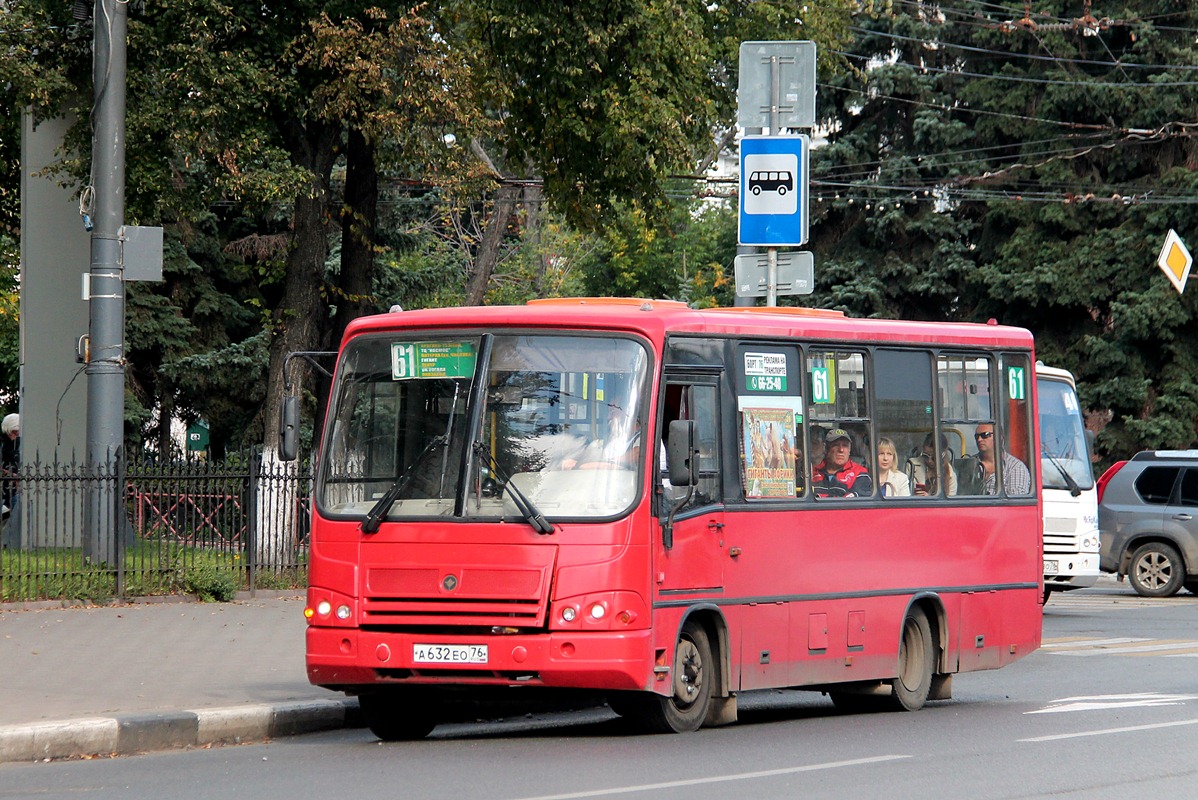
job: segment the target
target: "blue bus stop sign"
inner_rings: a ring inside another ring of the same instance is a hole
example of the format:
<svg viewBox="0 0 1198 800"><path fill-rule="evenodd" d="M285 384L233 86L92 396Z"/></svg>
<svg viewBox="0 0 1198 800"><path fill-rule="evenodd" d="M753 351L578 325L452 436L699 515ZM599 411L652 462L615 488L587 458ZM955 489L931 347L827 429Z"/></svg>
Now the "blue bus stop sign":
<svg viewBox="0 0 1198 800"><path fill-rule="evenodd" d="M809 212L809 179L808 156L811 141L804 135L788 136L746 136L740 140L740 204L738 242L742 245L774 247L803 245L807 240Z"/></svg>

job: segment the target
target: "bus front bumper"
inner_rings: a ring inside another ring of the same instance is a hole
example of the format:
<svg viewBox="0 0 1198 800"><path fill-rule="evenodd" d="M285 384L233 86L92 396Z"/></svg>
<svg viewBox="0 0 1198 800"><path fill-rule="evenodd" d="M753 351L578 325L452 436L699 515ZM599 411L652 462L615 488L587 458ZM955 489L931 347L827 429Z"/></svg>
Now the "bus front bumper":
<svg viewBox="0 0 1198 800"><path fill-rule="evenodd" d="M1078 553L1062 554L1044 553L1045 569L1044 584L1053 589L1072 589L1092 587L1096 584L1100 573L1098 553Z"/></svg>
<svg viewBox="0 0 1198 800"><path fill-rule="evenodd" d="M605 690L652 690L656 677L664 681L668 675L656 669L651 631L558 632L539 634L464 636L377 632L346 628L309 626L306 637L307 669L311 684L334 688L388 685L524 685ZM480 662L416 660L419 653L423 658L474 659Z"/></svg>

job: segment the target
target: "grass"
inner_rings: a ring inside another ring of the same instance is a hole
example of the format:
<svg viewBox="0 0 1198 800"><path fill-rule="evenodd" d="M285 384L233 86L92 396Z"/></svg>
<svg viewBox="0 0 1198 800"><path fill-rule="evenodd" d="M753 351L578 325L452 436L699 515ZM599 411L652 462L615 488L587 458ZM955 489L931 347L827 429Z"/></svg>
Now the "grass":
<svg viewBox="0 0 1198 800"><path fill-rule="evenodd" d="M56 548L0 551L0 602L6 603L56 599L101 602L120 596L125 598L180 594L192 594L206 600L231 600L236 591L249 588L249 571L240 550L216 549L159 541L139 541L124 552L123 576L114 565L89 563L80 549ZM258 567L254 574L256 589L300 589L306 582L306 554L298 564L279 567ZM123 578L123 591L118 593L118 577Z"/></svg>

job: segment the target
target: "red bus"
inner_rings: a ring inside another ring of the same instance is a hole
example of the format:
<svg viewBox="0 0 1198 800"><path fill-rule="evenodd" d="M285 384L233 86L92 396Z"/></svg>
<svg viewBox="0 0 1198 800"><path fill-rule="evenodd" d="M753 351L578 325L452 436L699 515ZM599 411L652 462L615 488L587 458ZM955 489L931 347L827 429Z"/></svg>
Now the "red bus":
<svg viewBox="0 0 1198 800"><path fill-rule="evenodd" d="M735 721L737 693L778 686L824 691L843 710L883 705L910 711L950 695L953 673L1002 667L1040 646L1043 581L1032 336L1027 331L995 325L919 323L847 318L836 312L782 308L692 309L671 300L571 299L532 302L523 307L477 307L395 312L354 321L342 341L315 474L306 649L310 682L357 696L369 728L384 741L425 736L457 698L561 688L599 692L616 712L654 730L681 732Z"/></svg>

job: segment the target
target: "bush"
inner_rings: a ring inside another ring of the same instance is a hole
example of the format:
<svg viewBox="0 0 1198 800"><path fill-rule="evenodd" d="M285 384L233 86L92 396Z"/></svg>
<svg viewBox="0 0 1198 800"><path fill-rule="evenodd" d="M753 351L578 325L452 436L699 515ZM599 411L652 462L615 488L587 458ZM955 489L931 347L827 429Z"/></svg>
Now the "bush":
<svg viewBox="0 0 1198 800"><path fill-rule="evenodd" d="M204 602L227 602L233 600L237 589L237 583L231 573L209 566L196 569L186 574L185 585L188 592L196 595Z"/></svg>

